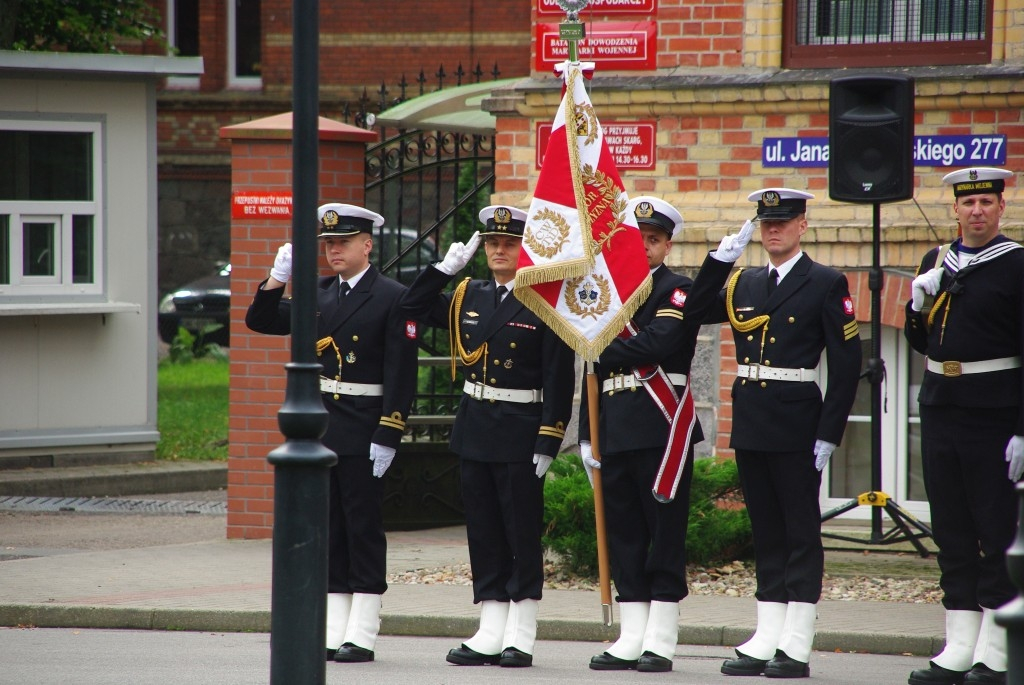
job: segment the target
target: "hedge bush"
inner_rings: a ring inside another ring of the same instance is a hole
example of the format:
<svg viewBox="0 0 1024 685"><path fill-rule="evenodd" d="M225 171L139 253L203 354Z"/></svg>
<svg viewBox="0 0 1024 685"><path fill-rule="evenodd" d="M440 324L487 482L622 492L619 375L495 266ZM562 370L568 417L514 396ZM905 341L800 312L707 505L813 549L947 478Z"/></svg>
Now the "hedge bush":
<svg viewBox="0 0 1024 685"><path fill-rule="evenodd" d="M691 488L690 514L687 535L687 552L690 563L703 564L749 556L752 542L749 519L742 500L735 462L731 460L718 461L710 458L696 460ZM545 527L542 539L545 549L555 554L566 572L587 577L597 577L597 551L593 492L577 454L565 454L554 461L545 484Z"/></svg>

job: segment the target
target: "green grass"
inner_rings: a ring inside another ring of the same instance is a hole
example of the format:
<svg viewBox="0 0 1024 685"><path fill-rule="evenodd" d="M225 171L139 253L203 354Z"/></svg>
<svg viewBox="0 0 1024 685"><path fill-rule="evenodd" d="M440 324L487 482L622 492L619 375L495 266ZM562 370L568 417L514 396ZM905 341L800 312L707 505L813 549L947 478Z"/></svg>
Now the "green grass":
<svg viewBox="0 0 1024 685"><path fill-rule="evenodd" d="M158 427L161 437L156 449L157 458L164 460L226 460L228 455L228 405L229 365L227 361L198 360L187 364L161 363L158 367Z"/></svg>

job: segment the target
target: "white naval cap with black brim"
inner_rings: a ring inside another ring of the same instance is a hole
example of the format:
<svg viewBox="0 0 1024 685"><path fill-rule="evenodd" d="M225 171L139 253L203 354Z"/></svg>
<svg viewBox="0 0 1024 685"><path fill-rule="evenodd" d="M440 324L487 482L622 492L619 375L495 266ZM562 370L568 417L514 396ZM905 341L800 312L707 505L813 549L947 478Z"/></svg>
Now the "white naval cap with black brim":
<svg viewBox="0 0 1024 685"><path fill-rule="evenodd" d="M752 192L748 197L748 201L757 201L757 212L755 220L767 220L788 221L806 212L806 200L815 198L813 194L803 191L787 188L766 188Z"/></svg>
<svg viewBox="0 0 1024 685"><path fill-rule="evenodd" d="M318 237L355 235L361 232L372 233L372 229L383 225L384 219L381 215L361 207L353 205L340 203L325 203L318 208L319 232Z"/></svg>

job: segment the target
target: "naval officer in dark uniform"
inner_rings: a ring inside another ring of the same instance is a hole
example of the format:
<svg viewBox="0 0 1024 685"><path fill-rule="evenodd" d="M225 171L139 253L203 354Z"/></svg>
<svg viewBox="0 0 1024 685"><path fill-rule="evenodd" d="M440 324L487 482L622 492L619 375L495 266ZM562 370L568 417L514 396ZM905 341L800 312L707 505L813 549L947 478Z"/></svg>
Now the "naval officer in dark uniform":
<svg viewBox="0 0 1024 685"><path fill-rule="evenodd" d="M373 661L382 595L386 590L386 543L382 513L383 477L392 461L404 431L406 418L416 389L417 334L415 321L402 315L397 307L404 287L379 273L370 263L372 230L385 222L380 215L357 206L330 202L317 209L325 258L335 275L319 279L317 295L317 356L323 367L319 390L330 421L321 442L338 455L337 464L330 469L326 658L339 662ZM269 278L260 285L246 315L246 326L257 332L287 336L291 331L291 301L282 297L292 272L290 243L280 248Z"/></svg>
<svg viewBox="0 0 1024 685"><path fill-rule="evenodd" d="M1005 210L1003 192L1010 170L977 167L952 172L942 179L954 189L954 211L962 235L951 244L932 249L924 256L906 308L905 336L915 350L928 356L919 398L923 474L930 507L933 537L937 546L946 621L946 646L925 668L911 672L910 685L962 683L1006 683L1006 628L994 624L994 611L1017 595L1008 575L1005 552L1015 538L1017 523L1014 485L1024 470L1024 410L1021 356L1024 349L1024 248L1000 233L1000 220Z"/></svg>
<svg viewBox="0 0 1024 685"><path fill-rule="evenodd" d="M480 211L479 220L486 226L466 244L453 243L442 262L424 269L401 302L406 316L451 330L453 362L463 365L464 389L452 432L451 449L460 456L461 483L473 580L474 603L482 604L477 634L449 652L447 661L460 665L499 664L506 667L532 666L537 611L544 581L541 538L543 519L543 478L562 443L570 417L574 385L574 353L539 318L515 297L515 277L526 215L521 209L492 205ZM470 259L482 235L491 279L462 281L453 292L441 292Z"/></svg>
<svg viewBox="0 0 1024 685"><path fill-rule="evenodd" d="M683 218L673 206L657 197L641 196L631 199L625 210L635 216L653 278L652 292L632 318L629 337L618 337L602 351L594 370L599 382L599 438L601 462L592 457L587 387L582 390L579 435L582 461L592 479L591 469L600 468L610 563L620 611L620 637L608 650L590 659L591 670L670 671L677 641L679 602L689 594L686 579L686 540L693 461L693 445L704 439L699 422L695 422L674 498L667 502L657 502L651 491L662 467L674 413L664 400L665 392L679 400L686 386L702 318L712 308L731 268L753 233L754 223L748 222L738 236L728 236L703 265L694 292L692 279L672 272L664 263L672 248L672 240L683 228ZM686 431L688 426L678 425L676 431Z"/></svg>
<svg viewBox="0 0 1024 685"><path fill-rule="evenodd" d="M769 188L753 192L747 200L756 201L761 241L769 260L763 268L742 270L733 275L719 299L720 309L711 320L729 321L733 329L738 375L732 388L733 415L730 445L735 451L740 480L752 526L756 566L757 629L751 639L737 648L737 658L725 661L721 671L728 675L765 675L778 678L808 677L817 603L820 598L824 563L819 500L821 472L843 435L858 385L862 354L855 309L845 276L836 270L816 263L801 249L800 238L807 230L806 201L814 195L789 188ZM818 362L824 350L829 374L824 399L818 384Z"/></svg>

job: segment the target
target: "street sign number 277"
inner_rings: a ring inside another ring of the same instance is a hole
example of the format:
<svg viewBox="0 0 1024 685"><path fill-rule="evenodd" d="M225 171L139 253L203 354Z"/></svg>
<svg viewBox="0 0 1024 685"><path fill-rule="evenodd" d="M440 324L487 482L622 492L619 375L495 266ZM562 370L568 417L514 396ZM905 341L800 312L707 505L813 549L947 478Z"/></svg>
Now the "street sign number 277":
<svg viewBox="0 0 1024 685"><path fill-rule="evenodd" d="M915 136L913 154L915 166L928 166L939 167L981 165L1006 165L1006 135L994 135L953 135ZM764 138L762 145L762 164L766 167L827 167L829 159L829 141L828 137L795 138Z"/></svg>

